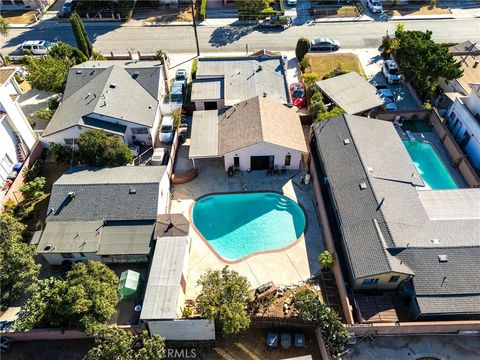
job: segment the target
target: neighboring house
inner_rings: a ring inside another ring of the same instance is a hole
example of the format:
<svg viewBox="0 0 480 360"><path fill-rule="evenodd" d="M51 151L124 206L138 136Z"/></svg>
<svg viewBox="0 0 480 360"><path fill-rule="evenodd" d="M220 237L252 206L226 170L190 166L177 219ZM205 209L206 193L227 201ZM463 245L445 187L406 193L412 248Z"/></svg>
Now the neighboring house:
<svg viewBox="0 0 480 360"><path fill-rule="evenodd" d="M441 78L439 81L439 86L447 93L459 93L465 96L469 94L471 90L470 83L480 83L480 45L473 43L470 40L462 43L449 47L449 52L453 54L455 60L461 63L461 68L463 71L462 77L452 80L448 80Z"/></svg>
<svg viewBox="0 0 480 360"><path fill-rule="evenodd" d="M210 110L202 111L195 111L193 115L189 154L189 158L194 160L199 159L224 157L225 170L231 168L243 170L299 169L302 158L307 152L304 134L298 115L295 110L269 98L257 96L241 102L225 111Z"/></svg>
<svg viewBox="0 0 480 360"><path fill-rule="evenodd" d="M51 265L59 265L66 261L98 260L106 263L127 262L148 262L157 214L164 214L167 210L169 195L169 182L165 166L155 166L135 167L127 166L114 168L72 167L55 182L52 189L48 208L45 228L34 235L33 243L38 243L37 250Z"/></svg>
<svg viewBox="0 0 480 360"><path fill-rule="evenodd" d="M195 110L213 110L228 107L256 96L263 96L281 103L290 103L290 98L284 61L281 55L265 51L261 51L246 57L224 58L199 58L197 65L196 78L192 83L191 101L195 104Z"/></svg>
<svg viewBox="0 0 480 360"><path fill-rule="evenodd" d="M42 11L47 9L51 4L55 2L55 0L0 0L0 5L4 7L3 9L8 10L10 6L12 10L13 9L22 9L27 8L36 10L37 9Z"/></svg>
<svg viewBox="0 0 480 360"><path fill-rule="evenodd" d="M401 295L410 297L415 317L430 318L480 319L480 274L478 270L478 260L480 256L480 193L478 189L426 190L422 180L393 124L389 122L350 115L341 115L313 126L311 152L318 179L314 179L319 185L328 213L330 227L335 240L341 247L351 286L355 292L401 288Z"/></svg>
<svg viewBox="0 0 480 360"><path fill-rule="evenodd" d="M8 174L12 171L14 164L25 161L38 138L32 129L18 102L18 97L23 93L16 81L14 76L16 72L16 68L4 67L0 69L0 180L2 183L7 180Z"/></svg>
<svg viewBox="0 0 480 360"><path fill-rule="evenodd" d="M158 334L170 341L202 341L215 340L215 328L214 323L204 319L182 319L182 310L185 305L185 298L191 240L189 236L190 222L181 214L165 214L158 216L154 236L156 243L152 259L140 317L141 322L146 325L151 333Z"/></svg>
<svg viewBox="0 0 480 360"><path fill-rule="evenodd" d="M466 154L472 164L479 173L480 171L480 83L475 84L469 84L472 90L468 96L459 96L455 97L453 104L447 112L446 117L448 126L452 134L461 148Z"/></svg>
<svg viewBox="0 0 480 360"><path fill-rule="evenodd" d="M385 103L380 97L376 88L354 71L325 80L317 81L316 85L320 90L324 96L348 114L361 115L365 114L371 110L379 110Z"/></svg>
<svg viewBox="0 0 480 360"><path fill-rule="evenodd" d="M89 61L73 67L70 69L62 101L42 135L42 140L45 144L51 142L70 146L74 146L80 134L90 129L101 129L112 135L117 136L130 145L135 144L154 145L161 118L160 107L165 93L164 86L162 65L158 62L148 61Z"/></svg>

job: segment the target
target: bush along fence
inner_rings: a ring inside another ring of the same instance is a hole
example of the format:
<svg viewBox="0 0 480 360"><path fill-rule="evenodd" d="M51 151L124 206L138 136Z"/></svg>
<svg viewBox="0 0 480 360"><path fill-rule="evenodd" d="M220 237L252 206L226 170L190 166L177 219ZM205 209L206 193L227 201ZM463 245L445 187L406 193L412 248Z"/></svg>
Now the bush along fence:
<svg viewBox="0 0 480 360"><path fill-rule="evenodd" d="M206 15L207 3L208 0L201 0L200 9L198 15L198 19L199 21L203 21L206 19Z"/></svg>
<svg viewBox="0 0 480 360"><path fill-rule="evenodd" d="M238 9L239 20L260 20L270 16L284 16L285 10L283 0L272 0L268 1L269 5L270 6L263 9L253 8L247 5L250 3L239 0L237 1ZM278 7L279 10L276 10L275 7Z"/></svg>

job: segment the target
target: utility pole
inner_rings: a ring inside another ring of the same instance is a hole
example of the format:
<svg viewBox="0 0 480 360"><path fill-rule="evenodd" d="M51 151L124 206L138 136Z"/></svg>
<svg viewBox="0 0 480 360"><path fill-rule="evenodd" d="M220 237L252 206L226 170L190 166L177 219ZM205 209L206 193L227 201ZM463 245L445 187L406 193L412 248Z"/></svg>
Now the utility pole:
<svg viewBox="0 0 480 360"><path fill-rule="evenodd" d="M196 11L195 13L196 0L191 0L192 16L194 32L196 44L197 52L197 56L200 56L200 51L198 37L196 23Z"/></svg>

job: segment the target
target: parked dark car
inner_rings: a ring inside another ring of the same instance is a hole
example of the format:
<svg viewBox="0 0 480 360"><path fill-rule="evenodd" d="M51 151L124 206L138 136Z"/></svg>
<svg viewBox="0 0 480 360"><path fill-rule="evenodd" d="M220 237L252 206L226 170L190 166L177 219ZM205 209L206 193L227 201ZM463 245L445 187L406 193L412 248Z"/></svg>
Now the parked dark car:
<svg viewBox="0 0 480 360"><path fill-rule="evenodd" d="M310 50L314 50L312 51L319 50L330 50L328 51L336 50L340 49L341 45L339 41L333 39L325 38L319 38L312 40L310 44L311 46Z"/></svg>
<svg viewBox="0 0 480 360"><path fill-rule="evenodd" d="M260 28L281 28L285 29L291 26L292 24L292 20L290 17L286 16L273 16L271 17L267 17L264 19L259 21L257 26Z"/></svg>

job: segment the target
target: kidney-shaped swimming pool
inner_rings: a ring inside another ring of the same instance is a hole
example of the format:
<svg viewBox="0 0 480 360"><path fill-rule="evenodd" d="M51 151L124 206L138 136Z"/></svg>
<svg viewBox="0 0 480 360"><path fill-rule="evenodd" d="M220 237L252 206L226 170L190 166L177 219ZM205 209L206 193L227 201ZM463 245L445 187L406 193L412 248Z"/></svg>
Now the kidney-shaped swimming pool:
<svg viewBox="0 0 480 360"><path fill-rule="evenodd" d="M233 261L241 259L254 253L280 249L288 246L297 240L305 230L306 218L302 208L294 201L278 193L270 192L262 192L258 193L241 193L208 195L196 201L193 207L192 214L193 223L196 228L219 256L226 260Z"/></svg>

